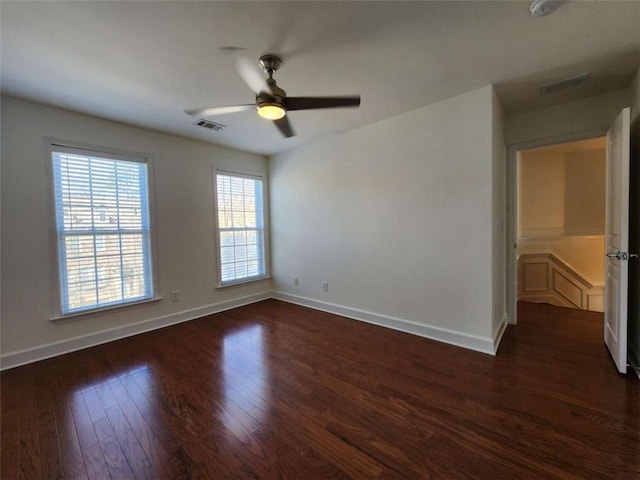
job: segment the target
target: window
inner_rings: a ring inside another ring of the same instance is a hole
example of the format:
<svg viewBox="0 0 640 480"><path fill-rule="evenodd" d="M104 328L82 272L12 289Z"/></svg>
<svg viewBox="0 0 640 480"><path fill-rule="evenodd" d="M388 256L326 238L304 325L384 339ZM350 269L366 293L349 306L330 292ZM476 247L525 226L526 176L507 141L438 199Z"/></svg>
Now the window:
<svg viewBox="0 0 640 480"><path fill-rule="evenodd" d="M148 196L148 179L147 164L143 161L134 161L101 153L52 145L52 155L61 309L62 315L150 299L153 297Z"/></svg>
<svg viewBox="0 0 640 480"><path fill-rule="evenodd" d="M220 271L220 284L223 285L265 277L264 232L263 193L263 182L261 178L227 173L217 173L216 178Z"/></svg>

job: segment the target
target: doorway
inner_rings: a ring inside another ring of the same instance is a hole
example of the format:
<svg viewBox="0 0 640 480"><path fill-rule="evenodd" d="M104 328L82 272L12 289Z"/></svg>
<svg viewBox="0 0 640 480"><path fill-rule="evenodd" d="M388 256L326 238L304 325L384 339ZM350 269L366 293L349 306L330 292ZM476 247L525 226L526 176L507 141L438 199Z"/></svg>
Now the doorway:
<svg viewBox="0 0 640 480"><path fill-rule="evenodd" d="M517 324L517 268L516 256L518 236L517 202L518 194L518 159L525 150L606 136L606 199L605 214L606 230L605 281L603 300L604 321L603 338L618 371L623 374L627 372L628 288L628 260L638 255L629 252L630 140L630 107L625 107L620 112L608 130L590 134L579 134L572 137L510 146L507 167L508 199L507 206L507 217L509 224L507 236L511 248L507 249L508 279L508 316L510 324ZM567 229L567 222L563 220L562 228ZM543 275L540 271L534 274Z"/></svg>
<svg viewBox="0 0 640 480"><path fill-rule="evenodd" d="M510 324L517 324L517 303L519 298L527 297L526 301L545 303L566 307L602 311L604 299L604 205L606 201L602 194L606 191L605 176L600 182L600 174L606 175L606 129L514 145L509 148L507 165L508 201L508 217L507 242L511 246L508 252L508 315ZM592 185L582 188L594 176L598 178L596 188ZM576 289L576 283L581 284L581 288Z"/></svg>
<svg viewBox="0 0 640 480"><path fill-rule="evenodd" d="M546 303L557 306L603 313L605 274L604 270L606 202L606 136L554 144L519 150L516 158L517 224L516 238L517 298L519 302Z"/></svg>

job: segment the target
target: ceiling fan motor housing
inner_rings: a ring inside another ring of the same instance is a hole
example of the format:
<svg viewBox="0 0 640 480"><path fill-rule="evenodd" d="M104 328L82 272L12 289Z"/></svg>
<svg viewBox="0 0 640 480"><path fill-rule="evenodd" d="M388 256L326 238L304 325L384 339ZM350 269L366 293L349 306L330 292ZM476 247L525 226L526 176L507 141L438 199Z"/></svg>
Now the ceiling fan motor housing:
<svg viewBox="0 0 640 480"><path fill-rule="evenodd" d="M270 89L270 92L260 92L256 97L256 105L259 110L263 106L272 105L276 105L284 109L286 109L285 101L286 97L286 92L282 89L276 85L276 81L271 78L267 79L267 83Z"/></svg>
<svg viewBox="0 0 640 480"><path fill-rule="evenodd" d="M271 76L274 72L278 70L282 64L282 60L278 56L271 54L268 54L261 56L259 60L259 64L264 71Z"/></svg>
<svg viewBox="0 0 640 480"><path fill-rule="evenodd" d="M286 106L285 102L286 96L286 92L277 86L275 79L273 77L274 72L282 65L281 59L274 55L264 55L259 59L259 63L262 68L269 77L266 81L268 87L268 91L261 91L256 96L256 108L259 115L264 118L271 120L278 120L282 118L286 115Z"/></svg>

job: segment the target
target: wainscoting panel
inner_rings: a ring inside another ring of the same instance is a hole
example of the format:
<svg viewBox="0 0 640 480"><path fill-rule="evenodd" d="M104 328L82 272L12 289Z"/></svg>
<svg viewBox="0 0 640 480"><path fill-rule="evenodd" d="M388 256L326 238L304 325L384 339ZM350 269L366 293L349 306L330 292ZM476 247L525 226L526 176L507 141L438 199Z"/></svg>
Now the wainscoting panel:
<svg viewBox="0 0 640 480"><path fill-rule="evenodd" d="M583 291L582 287L578 282L574 282L560 271L556 269L552 269L552 276L553 290L563 297L577 308L582 308L583 302Z"/></svg>
<svg viewBox="0 0 640 480"><path fill-rule="evenodd" d="M521 254L518 259L518 299L535 303L548 303L559 306L602 312L603 308L603 286L595 286L576 272L567 264L551 253Z"/></svg>
<svg viewBox="0 0 640 480"><path fill-rule="evenodd" d="M526 273L523 277L523 290L527 292L545 292L549 290L549 277L550 279L549 265L548 261L538 262L531 261L524 264L525 272Z"/></svg>

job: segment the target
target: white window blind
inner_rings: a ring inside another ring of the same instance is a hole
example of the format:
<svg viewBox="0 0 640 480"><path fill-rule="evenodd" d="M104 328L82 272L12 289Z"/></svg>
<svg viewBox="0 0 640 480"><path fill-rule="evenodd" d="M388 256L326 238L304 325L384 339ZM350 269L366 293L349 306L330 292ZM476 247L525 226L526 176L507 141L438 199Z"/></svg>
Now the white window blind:
<svg viewBox="0 0 640 480"><path fill-rule="evenodd" d="M243 176L232 174L217 173L216 177L220 266L220 273L221 285L265 276L264 239L263 190L263 182L261 178Z"/></svg>
<svg viewBox="0 0 640 480"><path fill-rule="evenodd" d="M151 268L150 227L148 197L148 176L146 163L115 158L103 158L94 152L56 151L55 146L52 155L58 251L61 305L62 314L66 314L149 299L153 298L153 286Z"/></svg>

